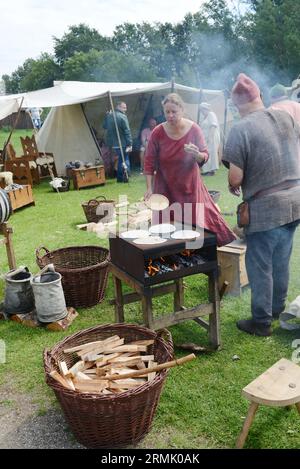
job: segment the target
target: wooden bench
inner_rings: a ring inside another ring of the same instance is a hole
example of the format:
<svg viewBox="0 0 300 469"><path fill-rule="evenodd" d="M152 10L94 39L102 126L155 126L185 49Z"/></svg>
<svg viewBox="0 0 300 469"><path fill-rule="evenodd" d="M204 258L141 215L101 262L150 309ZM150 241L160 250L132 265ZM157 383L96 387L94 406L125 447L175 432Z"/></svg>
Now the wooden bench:
<svg viewBox="0 0 300 469"><path fill-rule="evenodd" d="M271 406L283 407L295 404L300 415L300 366L289 360L282 358L271 367L250 383L242 390L242 394L250 401L250 405L247 416L244 422L242 430L237 440L236 447L239 449L243 448L245 441L259 405L260 404Z"/></svg>

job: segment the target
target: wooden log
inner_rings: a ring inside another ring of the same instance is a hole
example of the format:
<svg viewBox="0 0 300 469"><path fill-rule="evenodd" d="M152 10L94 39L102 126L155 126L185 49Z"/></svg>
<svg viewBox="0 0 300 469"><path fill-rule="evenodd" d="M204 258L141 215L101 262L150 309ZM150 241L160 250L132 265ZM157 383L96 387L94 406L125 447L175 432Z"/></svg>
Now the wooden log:
<svg viewBox="0 0 300 469"><path fill-rule="evenodd" d="M191 354L181 358L161 364L160 364L156 366L142 370L136 370L131 372L126 375L123 375L122 378L131 378L139 376L144 376L147 374L155 371L155 372L159 371L179 365L183 364L196 358L195 354ZM109 380L116 380L120 379L119 375L112 375L110 376L106 376L105 378Z"/></svg>

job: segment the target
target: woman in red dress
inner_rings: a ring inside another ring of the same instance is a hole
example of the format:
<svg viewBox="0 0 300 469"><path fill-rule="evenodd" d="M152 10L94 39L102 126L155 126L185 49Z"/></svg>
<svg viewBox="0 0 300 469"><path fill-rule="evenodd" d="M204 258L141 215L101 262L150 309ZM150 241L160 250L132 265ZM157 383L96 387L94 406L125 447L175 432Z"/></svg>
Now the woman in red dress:
<svg viewBox="0 0 300 469"><path fill-rule="evenodd" d="M146 151L144 168L147 184L147 190L144 197L146 201L154 191L167 197L171 205L180 204L182 210L180 221L190 222L211 231L216 234L218 245L221 246L233 241L236 237L224 221L201 179L199 168L208 160L208 153L204 137L200 127L192 121L183 117L184 113L184 104L180 96L175 93L170 93L162 103L166 121L156 127L152 132ZM190 206L192 210L190 217L186 216ZM176 221L179 218L175 216Z"/></svg>

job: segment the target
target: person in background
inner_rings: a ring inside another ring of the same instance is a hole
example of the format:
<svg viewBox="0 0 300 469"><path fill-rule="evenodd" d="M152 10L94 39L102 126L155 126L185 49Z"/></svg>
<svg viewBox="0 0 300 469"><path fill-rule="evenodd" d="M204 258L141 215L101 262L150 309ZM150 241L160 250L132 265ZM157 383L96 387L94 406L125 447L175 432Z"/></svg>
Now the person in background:
<svg viewBox="0 0 300 469"><path fill-rule="evenodd" d="M41 114L43 110L42 108L34 107L32 108L28 108L27 111L30 115L33 125L34 129L38 130L40 129L42 125Z"/></svg>
<svg viewBox="0 0 300 469"><path fill-rule="evenodd" d="M220 136L220 132L218 120L216 115L211 109L211 104L202 102L199 106L203 118L200 123L202 129L204 134L208 149L209 155L209 161L202 166L202 175L210 176L214 175L216 171L219 167L219 156Z"/></svg>
<svg viewBox="0 0 300 469"><path fill-rule="evenodd" d="M155 127L156 125L156 121L154 118L150 118L148 122L148 127L143 129L141 133L141 137L140 158L140 170L141 174L143 174L144 166L144 157L148 142L152 131Z"/></svg>
<svg viewBox="0 0 300 469"><path fill-rule="evenodd" d="M120 144L118 138L113 112L111 111L107 113L104 120L103 127L107 131L106 136L106 145L116 153L118 158L117 167L117 182L127 182L123 167L123 160L120 145L121 144L128 176L130 172L130 165L129 154L132 150L132 138L128 120L126 115L127 109L127 105L123 100L116 103L115 116L120 138Z"/></svg>
<svg viewBox="0 0 300 469"><path fill-rule="evenodd" d="M271 336L271 321L278 318L285 308L289 278L289 261L291 254L295 230L300 220L300 168L297 152L298 127L288 113L277 110L266 110L261 99L259 87L251 78L241 73L233 87L231 94L232 101L238 108L241 118L230 130L225 147L223 162L229 169L229 190L237 196L241 187L244 201L248 201L250 213L250 223L244 228L247 245L246 258L246 267L251 289L251 306L252 318L237 321L237 326L241 331L260 336Z"/></svg>
<svg viewBox="0 0 300 469"><path fill-rule="evenodd" d="M270 96L271 102L270 109L275 109L284 111L289 113L300 126L300 105L298 102L288 99L286 88L282 84L277 84L271 88L270 92Z"/></svg>
<svg viewBox="0 0 300 469"><path fill-rule="evenodd" d="M184 209L184 204L190 204L192 210L191 223L207 229L216 234L218 246L227 244L236 238L221 216L217 208L202 181L199 169L208 159L208 151L202 130L196 123L184 117L184 104L180 96L174 92L165 97L162 103L166 121L156 126L152 132L147 147L145 156L144 173L146 177L147 190L144 196L145 201L154 193L162 194L168 198L170 205L179 203L183 209L182 218L178 221L186 223ZM204 213L200 210L204 207Z"/></svg>

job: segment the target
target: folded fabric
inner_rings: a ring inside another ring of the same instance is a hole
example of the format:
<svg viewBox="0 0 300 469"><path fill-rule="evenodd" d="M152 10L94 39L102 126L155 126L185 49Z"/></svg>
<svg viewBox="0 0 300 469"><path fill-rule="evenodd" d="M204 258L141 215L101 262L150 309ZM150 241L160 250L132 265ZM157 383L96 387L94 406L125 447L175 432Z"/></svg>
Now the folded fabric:
<svg viewBox="0 0 300 469"><path fill-rule="evenodd" d="M287 322L298 318L300 319L300 296L298 296L295 300L290 303L288 310L280 314L279 319L281 328L288 330L291 330L300 329L300 324L291 323Z"/></svg>

